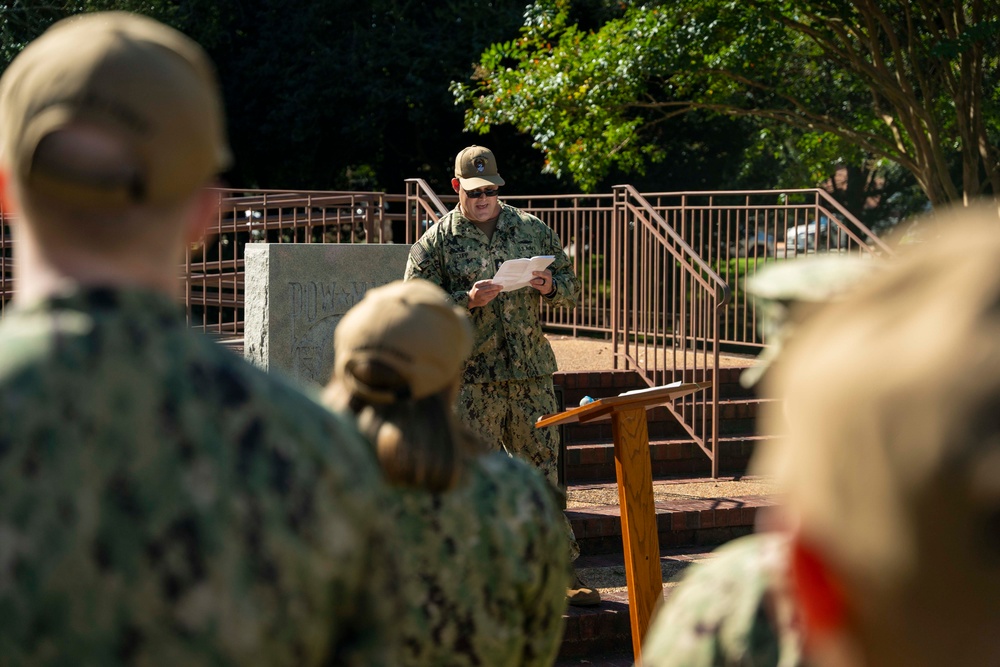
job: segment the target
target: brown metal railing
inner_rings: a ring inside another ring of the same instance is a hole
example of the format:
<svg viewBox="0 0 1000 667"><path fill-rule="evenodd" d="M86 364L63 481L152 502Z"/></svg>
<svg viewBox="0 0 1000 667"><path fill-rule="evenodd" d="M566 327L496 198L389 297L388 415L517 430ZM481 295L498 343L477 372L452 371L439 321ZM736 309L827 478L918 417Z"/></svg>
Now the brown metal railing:
<svg viewBox="0 0 1000 667"><path fill-rule="evenodd" d="M616 362L623 358L651 387L673 381L712 381L712 387L666 405L710 459L713 478L719 475L719 403L717 373L720 350L756 352L768 342L759 338L754 305L743 286L746 280L767 264L820 252L863 255L869 257L893 254L888 247L825 192L818 190L666 193L641 195L630 186L615 187L615 231L613 284L615 321L611 334Z"/></svg>
<svg viewBox="0 0 1000 667"><path fill-rule="evenodd" d="M756 324L756 310L744 286L746 280L767 264L792 259L817 252L861 255L871 257L892 254L891 250L865 226L823 190L808 190L656 193L643 195L651 206L729 286L733 294L732 301L721 313L720 344L732 351L756 352L767 343L759 337Z"/></svg>
<svg viewBox="0 0 1000 667"><path fill-rule="evenodd" d="M614 223L612 271L613 349L616 361L623 360L626 368L634 369L650 387L680 380L687 382L712 382L712 387L676 400L667 406L712 462L712 477L718 477L718 411L719 393L715 383L720 351L720 313L732 297L729 286L648 201L632 187L627 185L614 188Z"/></svg>
<svg viewBox="0 0 1000 667"><path fill-rule="evenodd" d="M405 202L404 243L412 244L439 218L447 213L449 209L423 179L406 179L405 184L406 189Z"/></svg>
<svg viewBox="0 0 1000 667"><path fill-rule="evenodd" d="M14 293L13 240L11 234L11 218L3 208L4 203L0 202L0 314L2 314L5 304L13 297Z"/></svg>
<svg viewBox="0 0 1000 667"><path fill-rule="evenodd" d="M225 337L240 337L243 333L244 248L249 243L339 243L392 242L392 222L403 217L401 213L389 214L390 204L402 202L403 197L376 192L335 192L241 191L220 189L217 220L209 230L205 242L189 249L182 273L185 300L192 326Z"/></svg>
<svg viewBox="0 0 1000 667"><path fill-rule="evenodd" d="M582 284L581 301L576 309L540 307L546 329L613 340L615 367L635 369L650 386L676 380L713 380L720 350L754 353L768 343L757 332L755 307L742 286L760 267L817 252L853 253L873 257L893 252L823 190L652 193L641 194L625 184L611 194L504 197L504 201L540 218L557 232ZM191 325L226 338L240 338L243 333L243 252L247 243L386 242L412 243L458 200L454 194L439 197L422 179L408 179L405 196L373 192L308 192L219 190L219 215L205 242L189 249L180 273ZM671 409L718 468L718 399L713 389L674 403ZM0 210L0 312L14 293L12 246L9 220Z"/></svg>

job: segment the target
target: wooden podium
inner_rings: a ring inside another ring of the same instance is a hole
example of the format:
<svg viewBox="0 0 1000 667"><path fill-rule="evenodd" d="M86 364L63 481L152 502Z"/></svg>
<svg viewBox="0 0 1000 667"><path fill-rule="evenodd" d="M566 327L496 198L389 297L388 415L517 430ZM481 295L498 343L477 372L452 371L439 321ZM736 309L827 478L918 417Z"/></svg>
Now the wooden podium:
<svg viewBox="0 0 1000 667"><path fill-rule="evenodd" d="M584 423L608 417L612 420L612 428L621 520L624 555L634 656L637 664L641 661L641 645L656 606L662 599L662 578L659 554L658 532L653 497L651 461L646 413L647 409L711 386L711 382L679 383L628 392L617 396L597 399L592 403L552 415L541 416L536 423L536 428L577 422Z"/></svg>

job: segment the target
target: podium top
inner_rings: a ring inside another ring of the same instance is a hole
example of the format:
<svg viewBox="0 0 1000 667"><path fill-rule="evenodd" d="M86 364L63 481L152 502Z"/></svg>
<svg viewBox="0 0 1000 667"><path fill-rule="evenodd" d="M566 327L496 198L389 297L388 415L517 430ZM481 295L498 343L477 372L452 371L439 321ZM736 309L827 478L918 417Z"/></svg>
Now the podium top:
<svg viewBox="0 0 1000 667"><path fill-rule="evenodd" d="M678 383L631 391L615 396L597 399L586 405L569 409L559 413L541 416L536 422L535 428L576 422L589 422L606 416L614 412L652 407L664 404L681 397L712 386L711 382Z"/></svg>

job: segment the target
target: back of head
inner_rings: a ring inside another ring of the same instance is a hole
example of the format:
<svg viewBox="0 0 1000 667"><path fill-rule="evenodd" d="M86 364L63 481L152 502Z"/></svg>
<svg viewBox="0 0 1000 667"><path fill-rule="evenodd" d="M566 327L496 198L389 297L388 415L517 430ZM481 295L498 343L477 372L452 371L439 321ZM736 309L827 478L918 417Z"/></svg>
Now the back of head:
<svg viewBox="0 0 1000 667"><path fill-rule="evenodd" d="M231 160L224 129L223 107L210 60L195 42L173 29L148 18L123 12L105 12L75 16L57 23L17 55L0 80L0 160L26 199L51 202L67 210L113 213L137 205L164 206L180 203L226 168ZM98 137L111 146L106 159L88 153L88 146L72 140L75 132Z"/></svg>
<svg viewBox="0 0 1000 667"><path fill-rule="evenodd" d="M335 357L334 372L326 397L334 407L349 407L357 416L360 428L375 445L379 460L390 482L438 491L451 487L461 461L462 437L452 419L454 395L472 345L472 326L464 312L451 303L444 291L432 283L420 279L394 282L371 290L342 318L334 334Z"/></svg>
<svg viewBox="0 0 1000 667"><path fill-rule="evenodd" d="M938 214L935 236L838 303L825 308L798 331L768 383L771 392L785 398L784 410L772 407L766 417L773 432L786 432L788 439L758 462L758 471L777 474L801 540L819 553L843 588L848 623L869 664L992 664L1000 660L1000 648L992 634L1000 621L1000 395L1000 226L995 207Z"/></svg>

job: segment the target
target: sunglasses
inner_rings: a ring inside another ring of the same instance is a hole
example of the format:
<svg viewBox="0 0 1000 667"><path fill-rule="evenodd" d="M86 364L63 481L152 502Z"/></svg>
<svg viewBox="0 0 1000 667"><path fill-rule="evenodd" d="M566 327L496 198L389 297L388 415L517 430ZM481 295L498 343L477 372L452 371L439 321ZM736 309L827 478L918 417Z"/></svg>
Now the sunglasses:
<svg viewBox="0 0 1000 667"><path fill-rule="evenodd" d="M494 188L495 189L485 189L470 191L465 191L466 197L473 199L477 199L483 196L490 197L494 197L498 195L498 189Z"/></svg>

